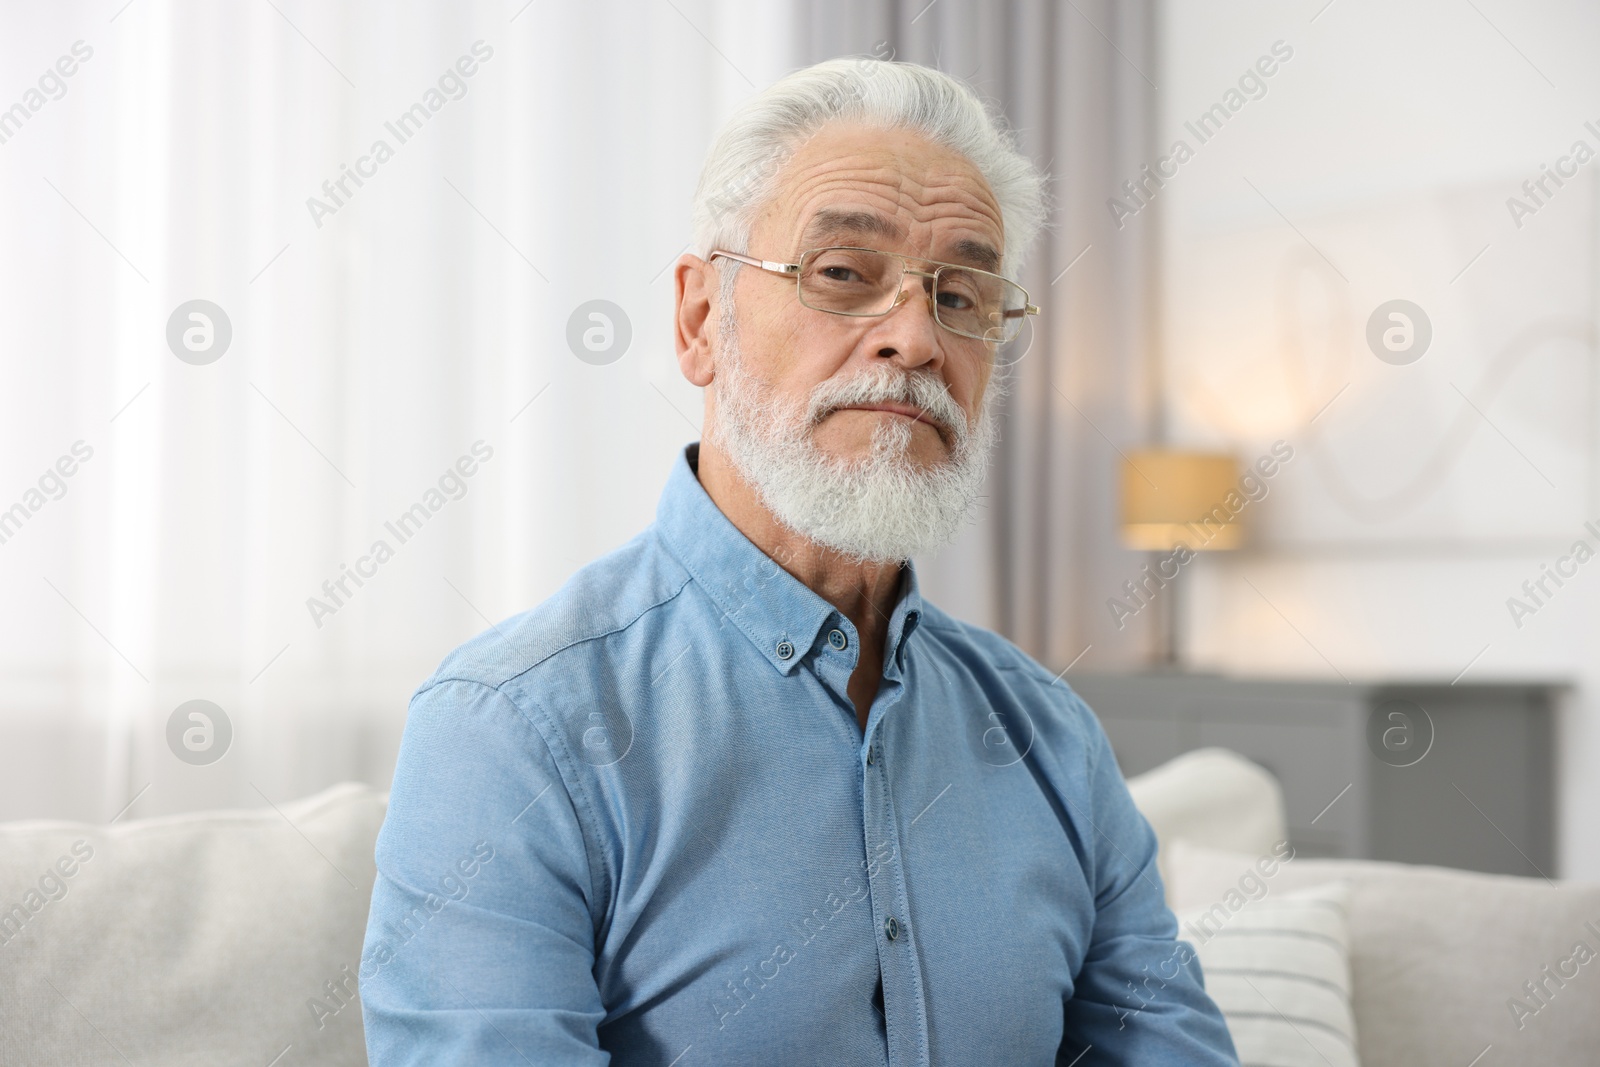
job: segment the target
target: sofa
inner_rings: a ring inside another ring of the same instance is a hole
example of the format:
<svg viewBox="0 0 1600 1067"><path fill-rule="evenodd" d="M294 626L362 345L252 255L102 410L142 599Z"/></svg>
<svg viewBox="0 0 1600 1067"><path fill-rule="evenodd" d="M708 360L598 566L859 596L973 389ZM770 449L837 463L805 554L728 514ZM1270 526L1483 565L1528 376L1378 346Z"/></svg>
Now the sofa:
<svg viewBox="0 0 1600 1067"><path fill-rule="evenodd" d="M335 1065L365 1064L357 972L374 869L373 845L384 815L386 794L348 782L274 809L208 812L97 825L40 821L0 825L0 1064ZM1576 946L1600 947L1600 887L1381 863L1287 858L1281 791L1267 772L1230 751L1193 751L1128 783L1160 842L1159 863L1169 903L1194 934L1209 989L1237 973L1239 993L1274 1006L1228 1017L1243 1054L1249 1041L1273 1062L1380 1067L1487 1067L1600 1063L1600 966ZM1276 939L1260 935L1303 920L1318 930L1278 944L1279 963L1209 967L1219 950L1255 952ZM1292 982L1275 973L1304 961L1322 967L1321 976ZM1308 991L1321 1000L1289 1011L1282 1003ZM1318 1011L1340 1016L1337 1025L1306 1021Z"/></svg>

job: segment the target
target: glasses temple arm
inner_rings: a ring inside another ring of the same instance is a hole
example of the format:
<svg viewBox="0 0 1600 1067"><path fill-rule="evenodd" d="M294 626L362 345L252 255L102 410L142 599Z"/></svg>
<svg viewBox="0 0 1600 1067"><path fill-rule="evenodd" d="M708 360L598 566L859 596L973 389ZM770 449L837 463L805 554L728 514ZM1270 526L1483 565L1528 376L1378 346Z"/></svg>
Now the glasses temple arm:
<svg viewBox="0 0 1600 1067"><path fill-rule="evenodd" d="M1040 308L1030 303L1023 308L1019 309L1009 309L1005 310L1001 313L1003 318L1018 318L1027 315L1040 315Z"/></svg>
<svg viewBox="0 0 1600 1067"><path fill-rule="evenodd" d="M791 264L774 261L768 261L728 251L716 250L711 253L707 260L713 260L720 256L734 260L738 262L770 272L791 275L797 274L800 269L799 264Z"/></svg>

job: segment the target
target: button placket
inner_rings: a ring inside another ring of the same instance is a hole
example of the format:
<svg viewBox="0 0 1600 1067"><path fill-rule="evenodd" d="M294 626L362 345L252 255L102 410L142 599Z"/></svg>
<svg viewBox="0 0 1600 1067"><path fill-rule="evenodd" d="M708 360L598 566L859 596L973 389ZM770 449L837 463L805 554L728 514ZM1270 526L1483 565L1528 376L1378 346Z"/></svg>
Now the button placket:
<svg viewBox="0 0 1600 1067"><path fill-rule="evenodd" d="M880 742L873 740L868 747L868 762L877 772L865 774L863 797L867 855L867 878L871 908L882 937L876 939L885 1002L886 1026L889 1015L898 1020L887 1032L890 1064L912 1064L926 1055L928 1038L922 978L905 916L908 905L905 889L905 876L894 815L895 806L884 769Z"/></svg>

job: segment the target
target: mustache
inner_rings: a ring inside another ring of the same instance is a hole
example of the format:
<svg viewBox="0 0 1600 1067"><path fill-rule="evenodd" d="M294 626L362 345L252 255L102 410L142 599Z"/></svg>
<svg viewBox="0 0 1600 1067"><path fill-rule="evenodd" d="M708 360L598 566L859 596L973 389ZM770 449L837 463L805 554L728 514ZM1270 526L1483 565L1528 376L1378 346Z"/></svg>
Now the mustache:
<svg viewBox="0 0 1600 1067"><path fill-rule="evenodd" d="M825 381L814 389L808 405L808 423L814 426L839 409L856 405L892 402L908 404L921 410L936 426L949 433L963 435L967 429L965 415L942 382L932 375L909 375L893 371L857 373L844 381Z"/></svg>

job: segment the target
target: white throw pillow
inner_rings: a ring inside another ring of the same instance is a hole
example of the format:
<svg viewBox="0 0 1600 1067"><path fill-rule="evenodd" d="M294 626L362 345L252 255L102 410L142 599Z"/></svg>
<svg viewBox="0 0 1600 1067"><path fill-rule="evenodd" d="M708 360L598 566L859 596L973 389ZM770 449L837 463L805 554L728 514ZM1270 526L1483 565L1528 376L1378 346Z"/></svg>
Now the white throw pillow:
<svg viewBox="0 0 1600 1067"><path fill-rule="evenodd" d="M1253 900L1232 892L1209 906L1179 915L1179 936L1194 945L1203 971L1206 989L1223 1012L1242 1064L1295 1067L1359 1067L1351 994L1346 910L1350 887L1342 881L1294 893L1276 894L1262 881L1263 895Z"/></svg>
<svg viewBox="0 0 1600 1067"><path fill-rule="evenodd" d="M1192 750L1126 782L1133 800L1156 833L1161 845L1157 864L1164 881L1170 882L1167 842L1179 838L1214 848L1257 854L1267 853L1287 836L1283 797L1276 779L1263 768L1239 754L1221 747ZM1176 907L1169 891L1168 906Z"/></svg>

